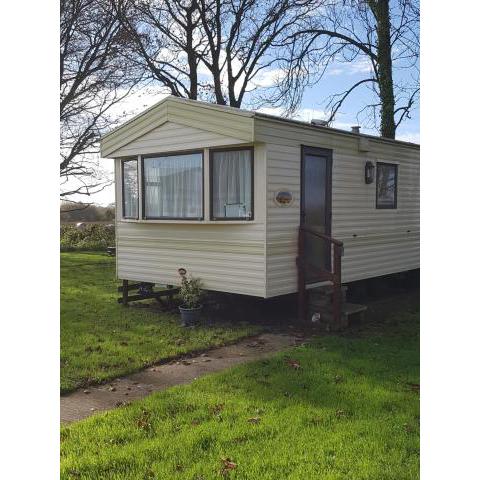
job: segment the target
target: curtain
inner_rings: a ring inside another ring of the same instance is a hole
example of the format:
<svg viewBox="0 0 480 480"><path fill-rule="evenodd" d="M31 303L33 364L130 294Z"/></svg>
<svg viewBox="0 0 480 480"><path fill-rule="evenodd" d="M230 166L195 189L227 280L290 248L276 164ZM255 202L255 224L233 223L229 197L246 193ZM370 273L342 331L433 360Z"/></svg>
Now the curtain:
<svg viewBox="0 0 480 480"><path fill-rule="evenodd" d="M202 169L202 154L197 153L193 154L168 156L144 159L145 199L145 217L190 218L201 218L203 210L202 193L203 174Z"/></svg>
<svg viewBox="0 0 480 480"><path fill-rule="evenodd" d="M137 160L123 161L123 200L124 204L123 215L126 218L138 218L138 177Z"/></svg>
<svg viewBox="0 0 480 480"><path fill-rule="evenodd" d="M380 206L394 207L395 203L395 195L397 178L396 177L397 174L396 165L392 164L387 164L377 163L377 204Z"/></svg>
<svg viewBox="0 0 480 480"><path fill-rule="evenodd" d="M213 191L213 218L251 218L252 214L252 183L251 160L251 150L233 150L222 152L213 152L212 193Z"/></svg>

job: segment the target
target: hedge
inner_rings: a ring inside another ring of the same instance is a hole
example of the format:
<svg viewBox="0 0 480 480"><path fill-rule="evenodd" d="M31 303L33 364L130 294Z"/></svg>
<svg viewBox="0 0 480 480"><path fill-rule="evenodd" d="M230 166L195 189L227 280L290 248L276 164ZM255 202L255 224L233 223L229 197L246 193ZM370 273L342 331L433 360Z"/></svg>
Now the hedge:
<svg viewBox="0 0 480 480"><path fill-rule="evenodd" d="M103 250L110 246L115 246L115 229L113 225L99 224L87 224L80 227L69 224L63 224L60 229L60 251L87 250Z"/></svg>

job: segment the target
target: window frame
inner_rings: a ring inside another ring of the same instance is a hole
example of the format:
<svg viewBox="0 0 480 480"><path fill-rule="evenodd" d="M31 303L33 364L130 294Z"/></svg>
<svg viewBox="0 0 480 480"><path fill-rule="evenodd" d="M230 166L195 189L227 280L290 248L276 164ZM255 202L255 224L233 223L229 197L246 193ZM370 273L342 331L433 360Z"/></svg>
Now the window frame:
<svg viewBox="0 0 480 480"><path fill-rule="evenodd" d="M382 162L376 162L376 209L397 209L398 199L398 164L394 163ZM379 182L378 167L380 166L385 166L394 167L395 173L395 179L394 200L393 205L379 205L378 201L379 199Z"/></svg>
<svg viewBox="0 0 480 480"><path fill-rule="evenodd" d="M165 152L145 155L141 155L141 181L142 203L142 220L148 221L149 220L172 220L195 221L203 221L205 217L205 201L204 197L205 183L205 166L204 149L196 149L194 150L189 150L170 152ZM201 217L182 217L160 216L147 216L145 208L146 189L145 180L145 159L163 157L187 155L191 155L194 154L201 154L201 160L202 175L201 186L201 200L202 202Z"/></svg>
<svg viewBox="0 0 480 480"><path fill-rule="evenodd" d="M138 169L138 157L130 157L128 158L121 159L121 167L122 189L122 193L121 197L122 205L122 219L133 220L139 220L139 213L140 202L139 204L140 188L141 188ZM125 216L125 182L124 173L125 169L124 167L126 162L135 162L136 164L137 186L137 216Z"/></svg>
<svg viewBox="0 0 480 480"><path fill-rule="evenodd" d="M236 147L214 148L209 149L209 186L210 220L215 222L232 221L250 222L255 220L254 195L255 174L254 167L254 146L246 146L242 147ZM250 158L251 176L251 215L249 218L243 217L215 217L213 210L213 174L214 154L217 152L243 151L247 150L251 152Z"/></svg>

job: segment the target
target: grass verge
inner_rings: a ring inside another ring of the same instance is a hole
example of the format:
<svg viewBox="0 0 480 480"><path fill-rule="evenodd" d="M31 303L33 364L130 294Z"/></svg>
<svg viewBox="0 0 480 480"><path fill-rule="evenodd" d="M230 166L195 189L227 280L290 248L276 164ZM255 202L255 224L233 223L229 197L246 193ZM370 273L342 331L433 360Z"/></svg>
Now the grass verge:
<svg viewBox="0 0 480 480"><path fill-rule="evenodd" d="M190 385L175 387L125 407L61 428L61 477L67 479L174 479L201 480L225 478L257 480L298 479L315 479L395 480L419 478L419 312L403 311L376 325L369 335L316 338L311 344L291 349L268 360L242 365L221 373L204 377Z"/></svg>
<svg viewBox="0 0 480 480"><path fill-rule="evenodd" d="M135 308L125 308L117 304L117 298L115 274L115 259L99 253L69 253L61 253L61 391L65 392L92 383L102 382L140 369L152 363L183 354L225 344L258 332L259 328L248 323L238 324L225 324L213 326L203 326L193 329L185 329L179 326L177 315L158 313Z"/></svg>

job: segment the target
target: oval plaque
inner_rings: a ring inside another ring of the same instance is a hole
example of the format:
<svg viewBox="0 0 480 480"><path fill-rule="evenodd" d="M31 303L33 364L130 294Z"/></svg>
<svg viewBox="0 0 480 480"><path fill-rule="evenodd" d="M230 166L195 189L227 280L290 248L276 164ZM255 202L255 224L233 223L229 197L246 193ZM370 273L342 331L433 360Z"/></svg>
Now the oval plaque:
<svg viewBox="0 0 480 480"><path fill-rule="evenodd" d="M291 205L293 201L293 196L292 192L289 191L285 189L286 190L280 190L275 193L275 203L280 206L285 207L287 207Z"/></svg>

